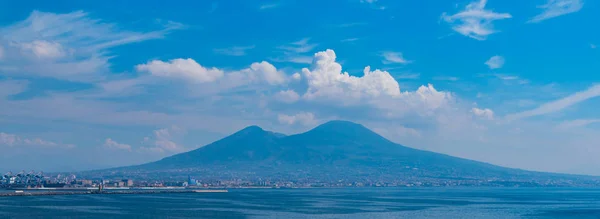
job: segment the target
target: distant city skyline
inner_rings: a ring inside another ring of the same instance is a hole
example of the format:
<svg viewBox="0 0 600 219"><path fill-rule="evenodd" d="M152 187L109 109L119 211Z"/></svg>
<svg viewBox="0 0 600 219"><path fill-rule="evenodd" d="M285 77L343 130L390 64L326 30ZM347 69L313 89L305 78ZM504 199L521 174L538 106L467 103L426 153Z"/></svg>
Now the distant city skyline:
<svg viewBox="0 0 600 219"><path fill-rule="evenodd" d="M146 163L203 146L251 125L286 134L300 133L331 120L346 120L362 124L394 142L408 146L509 167L552 172L599 175L600 131L600 73L600 29L591 28L600 17L600 2L577 0L460 0L431 3L420 1L403 2L387 0L307 1L282 0L233 2L220 0L177 3L102 1L36 1L8 1L0 11L0 171L77 171Z"/></svg>

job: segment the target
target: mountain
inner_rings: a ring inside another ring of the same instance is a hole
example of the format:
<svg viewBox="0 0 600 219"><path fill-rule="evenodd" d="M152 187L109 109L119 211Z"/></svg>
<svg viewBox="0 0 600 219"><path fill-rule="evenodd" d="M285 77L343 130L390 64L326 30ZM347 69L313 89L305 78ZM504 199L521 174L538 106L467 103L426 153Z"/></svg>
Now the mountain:
<svg viewBox="0 0 600 219"><path fill-rule="evenodd" d="M345 121L330 121L304 133L289 136L264 130L257 126L247 127L227 137L195 150L171 156L155 162L140 165L92 172L106 176L125 175L134 175L147 178L168 176L179 177L190 175L213 179L226 178L253 179L283 179L309 181L375 181L392 182L400 180L410 180L414 181L433 180L457 181L466 180L487 180L522 181L520 182L566 179L588 179L583 176L577 176L535 172L501 167L485 163L407 147L390 141L361 125Z"/></svg>

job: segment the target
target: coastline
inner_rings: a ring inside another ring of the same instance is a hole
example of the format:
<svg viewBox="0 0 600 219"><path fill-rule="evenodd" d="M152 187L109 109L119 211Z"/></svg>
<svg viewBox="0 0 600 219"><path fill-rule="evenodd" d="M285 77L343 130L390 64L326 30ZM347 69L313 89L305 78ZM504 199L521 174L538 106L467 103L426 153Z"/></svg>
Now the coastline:
<svg viewBox="0 0 600 219"><path fill-rule="evenodd" d="M25 196L48 196L71 195L94 195L129 194L154 194L177 193L227 193L229 190L219 189L202 189L198 190L178 189L155 189L151 190L137 189L127 189L123 190L111 189L102 191L85 189L86 190L62 190L64 191L56 190L15 190L12 192L0 193L0 197Z"/></svg>

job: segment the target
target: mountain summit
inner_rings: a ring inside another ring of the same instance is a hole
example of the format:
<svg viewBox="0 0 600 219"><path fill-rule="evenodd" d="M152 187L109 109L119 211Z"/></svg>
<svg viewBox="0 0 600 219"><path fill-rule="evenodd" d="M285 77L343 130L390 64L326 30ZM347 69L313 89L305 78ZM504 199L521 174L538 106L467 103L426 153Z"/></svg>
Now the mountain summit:
<svg viewBox="0 0 600 219"><path fill-rule="evenodd" d="M346 121L330 121L303 133L287 136L278 133L266 131L257 126L250 126L222 139L192 151L171 156L155 162L141 165L112 169L111 172L133 172L137 173L182 175L195 174L210 178L221 178L225 177L246 179L269 178L304 180L350 180L354 181L367 180L394 181L402 180L437 179L455 180L466 179L474 180L495 179L517 179L526 180L535 177L554 177L559 174L539 173L496 166L489 164L406 147L390 141L370 130L362 125Z"/></svg>

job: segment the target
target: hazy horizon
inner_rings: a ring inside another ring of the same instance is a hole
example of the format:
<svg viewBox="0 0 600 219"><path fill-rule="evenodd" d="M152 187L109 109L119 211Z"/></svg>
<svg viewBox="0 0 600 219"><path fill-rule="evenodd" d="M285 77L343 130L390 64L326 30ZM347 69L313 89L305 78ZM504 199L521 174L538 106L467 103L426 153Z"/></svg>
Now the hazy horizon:
<svg viewBox="0 0 600 219"><path fill-rule="evenodd" d="M600 17L600 2L576 0L538 0L526 2L515 0L459 0L436 3L376 0L318 1L298 1L288 0L235 2L215 0L169 4L110 1L94 2L61 1L7 2L0 12L0 171L73 171L141 164L195 149L225 137L247 126L256 125L266 130L287 134L302 133L330 120L345 120L361 124L392 141L405 146L513 168L548 172L599 175L600 114L596 110L600 104L600 49L600 30L591 27Z"/></svg>

